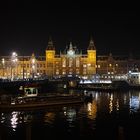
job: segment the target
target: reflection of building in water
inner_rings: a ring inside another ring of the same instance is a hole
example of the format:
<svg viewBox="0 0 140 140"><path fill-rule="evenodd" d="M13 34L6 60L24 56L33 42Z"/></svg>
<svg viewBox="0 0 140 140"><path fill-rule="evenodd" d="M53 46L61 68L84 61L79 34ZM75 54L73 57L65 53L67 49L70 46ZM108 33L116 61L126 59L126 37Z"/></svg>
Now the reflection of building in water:
<svg viewBox="0 0 140 140"><path fill-rule="evenodd" d="M55 113L51 112L46 112L45 116L44 117L44 122L47 123L52 124L55 119Z"/></svg>
<svg viewBox="0 0 140 140"><path fill-rule="evenodd" d="M69 109L67 109L66 113L66 117L68 122L73 122L76 118L76 110L71 108Z"/></svg>
<svg viewBox="0 0 140 140"><path fill-rule="evenodd" d="M119 111L119 99L117 99L116 102L116 110Z"/></svg>
<svg viewBox="0 0 140 140"><path fill-rule="evenodd" d="M110 97L109 108L109 112L110 114L113 110L113 95L112 93Z"/></svg>
<svg viewBox="0 0 140 140"><path fill-rule="evenodd" d="M33 116L31 114L27 114L25 115L24 116L24 122L26 122L27 123L32 121L33 120Z"/></svg>
<svg viewBox="0 0 140 140"><path fill-rule="evenodd" d="M18 112L12 112L11 121L11 125L13 129L14 132L16 127L17 129L18 119Z"/></svg>
<svg viewBox="0 0 140 140"><path fill-rule="evenodd" d="M88 117L90 119L95 119L96 118L97 108L97 104L95 100L93 100L91 104L90 101L87 105Z"/></svg>
<svg viewBox="0 0 140 140"><path fill-rule="evenodd" d="M66 118L67 123L68 121L69 127L73 127L73 124L76 118L76 109L69 107L71 108L65 107L64 106L63 111L64 115Z"/></svg>
<svg viewBox="0 0 140 140"><path fill-rule="evenodd" d="M113 94L112 92L110 96L108 93L109 101L109 113L112 113L113 109L116 109L116 111L119 111L120 106L120 102L118 96L117 95L113 95Z"/></svg>
<svg viewBox="0 0 140 140"><path fill-rule="evenodd" d="M6 118L5 119L5 114L3 113L1 113L0 118L0 122L1 124L4 123Z"/></svg>
<svg viewBox="0 0 140 140"><path fill-rule="evenodd" d="M140 93L139 96L132 96L130 99L129 106L130 104L130 111L134 110L132 111L138 111L136 110L140 109Z"/></svg>

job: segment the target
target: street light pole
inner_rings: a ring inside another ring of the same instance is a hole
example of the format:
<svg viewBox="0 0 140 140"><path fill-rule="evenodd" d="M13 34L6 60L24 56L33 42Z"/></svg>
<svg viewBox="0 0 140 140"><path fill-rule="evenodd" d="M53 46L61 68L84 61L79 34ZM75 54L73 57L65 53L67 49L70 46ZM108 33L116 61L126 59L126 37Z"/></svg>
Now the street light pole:
<svg viewBox="0 0 140 140"><path fill-rule="evenodd" d="M24 79L24 55L23 57L23 81Z"/></svg>
<svg viewBox="0 0 140 140"><path fill-rule="evenodd" d="M36 66L35 62L36 64L35 60L36 62L35 58L32 58L31 62L32 66L32 77L34 80L35 69L35 64Z"/></svg>
<svg viewBox="0 0 140 140"><path fill-rule="evenodd" d="M4 72L5 60L6 59L2 58L2 62L3 72L2 76L3 74L3 79L4 77Z"/></svg>
<svg viewBox="0 0 140 140"><path fill-rule="evenodd" d="M15 74L13 73L15 73L15 69L12 69L17 66L18 65L16 65L18 60L17 57L18 56L16 52L13 52L11 58L11 80L13 80ZM14 70L14 71L13 72L13 70ZM16 73L17 75L17 72Z"/></svg>

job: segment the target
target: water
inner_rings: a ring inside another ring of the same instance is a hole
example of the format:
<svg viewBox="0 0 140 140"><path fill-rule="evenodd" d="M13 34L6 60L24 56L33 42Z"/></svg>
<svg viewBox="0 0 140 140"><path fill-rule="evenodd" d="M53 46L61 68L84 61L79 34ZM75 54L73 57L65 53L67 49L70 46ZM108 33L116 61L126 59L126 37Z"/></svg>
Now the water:
<svg viewBox="0 0 140 140"><path fill-rule="evenodd" d="M113 93L95 92L91 91L90 94L92 94L93 98L92 102L85 103L80 105L60 106L47 108L36 110L20 111L4 112L0 112L0 140L45 140L49 138L54 139L62 139L81 138L99 139L117 140L126 139L124 140L130 139L134 139L139 136L140 122L140 91L130 91L125 93L121 92L117 93L117 92Z"/></svg>

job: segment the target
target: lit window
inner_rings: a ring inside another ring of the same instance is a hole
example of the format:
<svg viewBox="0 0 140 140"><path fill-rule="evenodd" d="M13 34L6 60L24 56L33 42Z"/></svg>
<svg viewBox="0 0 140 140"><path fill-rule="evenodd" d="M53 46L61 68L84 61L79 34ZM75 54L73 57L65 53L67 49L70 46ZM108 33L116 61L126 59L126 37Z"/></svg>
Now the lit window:
<svg viewBox="0 0 140 140"><path fill-rule="evenodd" d="M70 72L69 70L69 74L72 74L71 70Z"/></svg>
<svg viewBox="0 0 140 140"><path fill-rule="evenodd" d="M78 57L76 60L76 67L79 67L80 66L80 62Z"/></svg>
<svg viewBox="0 0 140 140"><path fill-rule="evenodd" d="M61 73L64 75L67 73L64 71Z"/></svg>
<svg viewBox="0 0 140 140"><path fill-rule="evenodd" d="M59 75L59 71L56 71L56 75Z"/></svg>
<svg viewBox="0 0 140 140"><path fill-rule="evenodd" d="M85 69L87 67L85 63L83 66Z"/></svg>
<svg viewBox="0 0 140 140"><path fill-rule="evenodd" d="M66 67L66 59L64 59L66 58L62 59L62 67Z"/></svg>
<svg viewBox="0 0 140 140"><path fill-rule="evenodd" d="M71 58L69 58L69 67L72 67L73 63L73 59Z"/></svg>

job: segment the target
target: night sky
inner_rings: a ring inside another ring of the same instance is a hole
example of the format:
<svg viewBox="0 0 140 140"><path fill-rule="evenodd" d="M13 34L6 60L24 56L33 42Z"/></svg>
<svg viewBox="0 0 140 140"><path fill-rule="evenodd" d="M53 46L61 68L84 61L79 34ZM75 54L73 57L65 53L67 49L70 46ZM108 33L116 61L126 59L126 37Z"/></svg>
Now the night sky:
<svg viewBox="0 0 140 140"><path fill-rule="evenodd" d="M96 7L94 4L90 5L81 6L77 4L73 4L67 3L67 5L62 6L50 4L32 3L23 3L19 6L16 2L14 3L8 3L6 7L2 8L0 11L0 55L10 55L12 51L16 51L20 55L31 55L33 51L37 55L45 55L45 51L49 37L50 35L57 51L65 49L66 45L68 45L70 41L80 49L84 52L88 46L91 35L94 40L96 47L98 55L107 55L111 52L112 54L119 55L135 54L139 55L140 41L140 18L137 8L122 8L106 7L108 8L100 7Z"/></svg>

